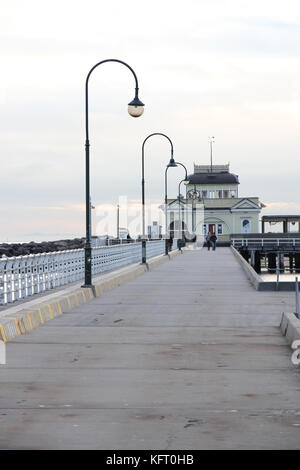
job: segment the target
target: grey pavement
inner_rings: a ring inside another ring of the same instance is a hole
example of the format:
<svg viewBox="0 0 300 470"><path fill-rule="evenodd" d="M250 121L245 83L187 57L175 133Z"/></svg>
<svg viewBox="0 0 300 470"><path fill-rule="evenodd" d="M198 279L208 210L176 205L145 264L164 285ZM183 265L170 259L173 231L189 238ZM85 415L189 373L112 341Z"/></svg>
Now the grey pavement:
<svg viewBox="0 0 300 470"><path fill-rule="evenodd" d="M300 449L300 369L291 363L291 350L282 336L279 327L282 312L294 311L294 294L287 292L256 292L229 248L219 248L214 252L203 250L189 251L92 301L46 323L38 329L7 344L7 365L0 367L0 449L7 449Z"/></svg>

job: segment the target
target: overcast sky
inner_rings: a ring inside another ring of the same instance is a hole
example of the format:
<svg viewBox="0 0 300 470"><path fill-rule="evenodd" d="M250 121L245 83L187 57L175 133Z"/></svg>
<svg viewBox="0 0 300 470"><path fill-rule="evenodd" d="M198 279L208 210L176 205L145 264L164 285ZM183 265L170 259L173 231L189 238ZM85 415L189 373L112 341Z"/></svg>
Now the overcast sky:
<svg viewBox="0 0 300 470"><path fill-rule="evenodd" d="M127 104L134 98L134 80L129 70L120 64L110 63L98 67L91 77L89 90L92 190L93 205L116 204L120 195L137 201L141 196L141 148L144 137L153 132L163 132L173 140L176 159L184 163L192 173L194 163L209 164L209 149L208 136L215 135L214 164L230 163L230 169L240 177L240 196L258 196L267 206L263 214L300 213L299 183L300 157L299 123L300 113L300 8L299 0L251 0L159 0L97 0L73 1L65 0L0 0L1 12L0 43L0 93L1 203L0 240L50 239L85 236L84 82L90 67L103 59L116 58L126 62L137 72L140 88L140 99L146 104L144 115L137 120L127 114ZM166 139L155 137L148 140L145 148L147 200L163 198L164 184L163 174L170 155L170 146ZM170 195L176 197L178 182L184 175L181 168L170 171Z"/></svg>

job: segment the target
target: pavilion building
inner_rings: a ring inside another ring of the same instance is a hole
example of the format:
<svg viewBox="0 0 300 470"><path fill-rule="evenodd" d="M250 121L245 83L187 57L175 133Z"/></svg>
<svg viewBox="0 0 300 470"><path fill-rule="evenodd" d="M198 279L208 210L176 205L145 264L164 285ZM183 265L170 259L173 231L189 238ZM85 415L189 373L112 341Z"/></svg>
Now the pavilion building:
<svg viewBox="0 0 300 470"><path fill-rule="evenodd" d="M168 206L168 210L174 214L171 220L175 220L180 207L181 211L198 203L203 204L204 216L198 224L196 232L205 236L208 232L212 232L216 234L219 242L229 242L232 234L247 234L259 232L259 217L261 210L265 206L260 202L258 197L249 196L247 197L240 197L239 192L239 176L229 171L229 164L223 165L198 165L194 164L194 173L188 176L189 183L186 186L186 196L169 201Z"/></svg>

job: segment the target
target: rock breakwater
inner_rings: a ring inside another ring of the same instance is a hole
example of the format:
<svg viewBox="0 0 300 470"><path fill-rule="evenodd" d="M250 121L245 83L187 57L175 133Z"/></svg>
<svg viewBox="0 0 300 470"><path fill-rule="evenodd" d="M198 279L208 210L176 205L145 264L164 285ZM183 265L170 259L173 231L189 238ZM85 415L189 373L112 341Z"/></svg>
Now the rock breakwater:
<svg viewBox="0 0 300 470"><path fill-rule="evenodd" d="M69 250L84 248L85 238L76 238L74 239L70 239L54 241L50 241L36 242L32 241L28 243L4 243L0 244L0 258L4 256L8 257L29 255L30 254L34 254L51 252Z"/></svg>

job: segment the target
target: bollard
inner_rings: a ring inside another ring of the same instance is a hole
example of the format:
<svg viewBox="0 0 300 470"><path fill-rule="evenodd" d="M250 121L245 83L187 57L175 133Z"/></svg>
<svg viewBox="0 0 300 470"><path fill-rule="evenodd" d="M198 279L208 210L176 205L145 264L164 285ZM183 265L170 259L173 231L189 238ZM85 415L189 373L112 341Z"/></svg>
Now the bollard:
<svg viewBox="0 0 300 470"><path fill-rule="evenodd" d="M290 273L293 273L294 262L294 258L293 254L289 254L289 269Z"/></svg>
<svg viewBox="0 0 300 470"><path fill-rule="evenodd" d="M278 266L276 268L276 276L277 274L276 283L276 291L280 290L279 289L279 276L280 270Z"/></svg>
<svg viewBox="0 0 300 470"><path fill-rule="evenodd" d="M146 239L142 239L142 264L145 264L146 262Z"/></svg>
<svg viewBox="0 0 300 470"><path fill-rule="evenodd" d="M254 268L255 270L258 274L261 273L261 255L259 251L255 251L254 258Z"/></svg>
<svg viewBox="0 0 300 470"><path fill-rule="evenodd" d="M276 255L275 253L271 253L267 255L268 259L268 270L271 274L276 268Z"/></svg>
<svg viewBox="0 0 300 470"><path fill-rule="evenodd" d="M2 365L6 364L6 346L4 342L0 340L0 364Z"/></svg>
<svg viewBox="0 0 300 470"><path fill-rule="evenodd" d="M296 299L296 315L298 319L300 319L299 312L299 292L298 277L296 277L295 279L295 283Z"/></svg>

